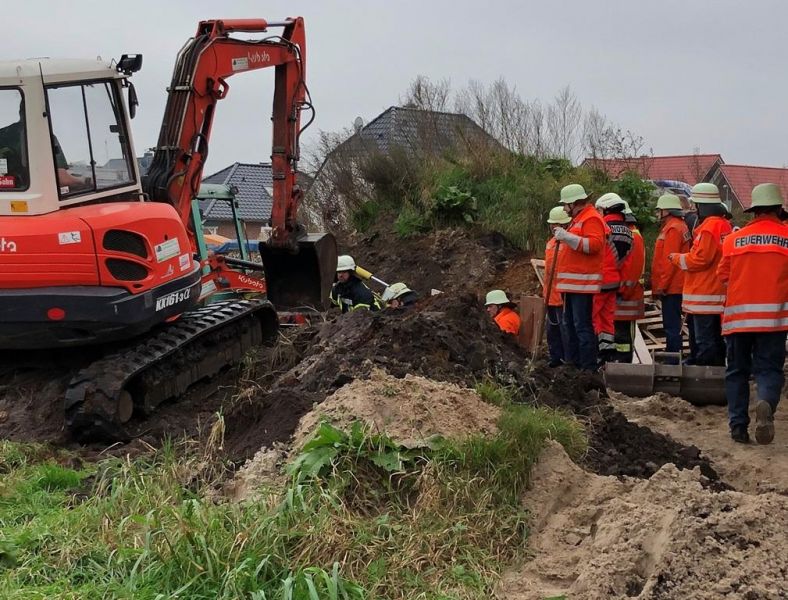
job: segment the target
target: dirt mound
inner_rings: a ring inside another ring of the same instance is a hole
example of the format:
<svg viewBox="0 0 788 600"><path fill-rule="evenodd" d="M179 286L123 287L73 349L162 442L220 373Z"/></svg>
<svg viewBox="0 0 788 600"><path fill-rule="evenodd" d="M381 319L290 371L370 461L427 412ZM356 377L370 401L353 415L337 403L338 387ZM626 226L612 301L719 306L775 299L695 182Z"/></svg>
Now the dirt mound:
<svg viewBox="0 0 788 600"><path fill-rule="evenodd" d="M500 409L484 402L473 390L410 375L397 379L376 368L367 380L358 380L343 387L330 396L321 404L302 418L294 437L293 448L297 450L302 447L315 431L322 420L326 420L338 427L348 429L354 421L361 421L374 432L385 433L399 444L409 447L421 446L431 437L436 435L446 438L463 438L475 434L493 434L497 430L496 422L500 415Z"/></svg>
<svg viewBox="0 0 788 600"><path fill-rule="evenodd" d="M383 223L371 232L340 241L341 252L353 255L357 263L374 272L376 276L389 283L403 281L426 297L432 288L448 292L467 290L482 294L490 288L503 284L511 286L506 290L515 293L531 293L535 288L536 277L527 259L513 247L499 234L475 235L466 229L444 229L420 236L403 239L396 236L389 223Z"/></svg>
<svg viewBox="0 0 788 600"><path fill-rule="evenodd" d="M702 447L704 454L710 458L723 479L738 490L753 493L775 492L788 497L788 411L780 409L775 414L776 437L772 444L764 446L755 444L745 445L733 443L729 437L726 407L714 406L694 407L682 399L660 394L642 399L629 398L620 394L613 394L614 406L633 422L669 436L681 444L698 445ZM751 418L754 423L755 417L752 413ZM754 413L754 401L751 408Z"/></svg>
<svg viewBox="0 0 788 600"><path fill-rule="evenodd" d="M609 400L598 376L569 369L547 369L543 362L531 364L525 352L511 336L501 333L484 312L480 302L470 292L426 298L414 309L407 311L355 312L337 318L301 335L310 339L301 361L280 377L271 388L227 415L227 447L233 460L247 460L261 447L286 441L295 430L299 419L333 392L354 381L368 379L376 367L397 378L415 375L472 388L480 380L490 378L513 389L516 401L538 403L571 411L589 423L590 447L586 465L600 473L648 477L666 463L674 462L682 468L700 466L705 476L714 482L718 475L696 448L687 448L661 435L629 423L609 405Z"/></svg>
<svg viewBox="0 0 788 600"><path fill-rule="evenodd" d="M681 470L667 464L648 480L618 479L590 474L573 464L559 445L553 443L543 454L533 471L531 486L522 499L534 516L529 544L536 558L505 577L496 596L513 600L534 600L564 594L586 600L637 597L642 599L783 598L788 591L785 584L788 573L788 498L773 494L751 496L736 492L712 493L699 485L699 471Z"/></svg>
<svg viewBox="0 0 788 600"><path fill-rule="evenodd" d="M513 338L503 333L492 323L475 296L465 293L424 299L416 309L407 311L386 311L375 313L360 311L341 316L302 334L311 336L311 344L298 364L279 377L270 389L259 394L227 415L227 446L233 458L246 460L262 446L278 441L286 441L295 430L298 420L331 393L357 379L367 379L376 367L399 379L409 375L420 375L430 379L470 387L483 378L492 376L502 382L525 386L529 379L523 369L527 357Z"/></svg>

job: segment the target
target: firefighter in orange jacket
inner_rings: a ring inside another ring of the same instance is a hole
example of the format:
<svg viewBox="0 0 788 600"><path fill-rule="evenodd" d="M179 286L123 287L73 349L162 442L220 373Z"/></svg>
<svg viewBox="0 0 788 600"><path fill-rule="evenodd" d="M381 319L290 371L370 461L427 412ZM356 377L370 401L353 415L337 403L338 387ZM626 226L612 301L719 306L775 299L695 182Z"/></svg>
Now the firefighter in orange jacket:
<svg viewBox="0 0 788 600"><path fill-rule="evenodd" d="M564 300L564 320L567 330L568 346L565 350L567 362L585 370L594 371L598 370L598 344L592 320L593 296L601 291L603 251L606 243L606 225L593 205L589 204L588 195L580 184L570 184L561 189L561 201L567 208L572 220L567 229L557 228L553 234L554 238L564 246L561 257L561 267L556 276L556 285Z"/></svg>
<svg viewBox="0 0 788 600"><path fill-rule="evenodd" d="M485 305L487 311L501 330L514 335L518 335L521 327L521 319L514 309L516 305L508 299L506 293L502 290L493 290L487 293Z"/></svg>
<svg viewBox="0 0 788 600"><path fill-rule="evenodd" d="M717 186L710 183L699 183L692 187L691 200L697 205L699 224L695 229L692 247L688 253L671 253L668 258L671 264L685 271L682 304L683 311L693 315L697 352L693 362L699 365L724 366L726 351L721 332L721 318L724 306L725 292L722 284L717 275L717 267L722 256L722 243L732 229L727 217L728 213L727 209L720 199Z"/></svg>
<svg viewBox="0 0 788 600"><path fill-rule="evenodd" d="M601 214L608 228L606 244L604 250L601 292L594 297L593 310L593 321L599 344L600 363L611 362L617 359L615 336L615 318L616 306L622 278L622 268L632 249L633 234L626 224L623 212L626 207L624 200L616 193L607 193L600 197L594 205Z"/></svg>
<svg viewBox="0 0 788 600"><path fill-rule="evenodd" d="M559 243L556 239L551 237L547 242L545 252L545 282L543 288L544 299L546 307L546 333L549 356L548 367L557 367L565 363L565 348L568 344L566 337L566 328L563 322L563 299L556 286L555 275L560 271L560 259L565 247ZM571 220L563 206L557 206L550 211L547 221L552 232L567 225Z"/></svg>
<svg viewBox="0 0 788 600"><path fill-rule="evenodd" d="M615 330L616 361L626 363L631 363L634 355L634 341L636 321L645 317L644 287L645 245L642 235L637 226L637 219L625 200L624 216L625 222L633 236L631 250L622 263L621 270L621 285L617 294L614 326Z"/></svg>
<svg viewBox="0 0 788 600"><path fill-rule="evenodd" d="M784 381L784 366L786 355L786 333L788 329L788 226L780 219L785 213L780 189L776 184L766 183L755 186L752 192L752 205L747 211L754 213L754 219L748 224L727 237L723 245L723 256L716 271L721 281L728 283L722 325L727 347L726 390L731 437L734 441L744 443L749 441L748 429L749 383L750 373L754 375L757 387L755 439L759 444L769 444L774 438L773 416L779 402Z"/></svg>
<svg viewBox="0 0 788 600"><path fill-rule="evenodd" d="M651 269L651 284L653 297L661 299L663 324L666 336L666 352L679 353L683 350L681 307L685 272L668 261L669 254L689 253L691 235L684 219L681 202L678 196L671 194L664 194L657 200L657 209L661 227L655 246Z"/></svg>

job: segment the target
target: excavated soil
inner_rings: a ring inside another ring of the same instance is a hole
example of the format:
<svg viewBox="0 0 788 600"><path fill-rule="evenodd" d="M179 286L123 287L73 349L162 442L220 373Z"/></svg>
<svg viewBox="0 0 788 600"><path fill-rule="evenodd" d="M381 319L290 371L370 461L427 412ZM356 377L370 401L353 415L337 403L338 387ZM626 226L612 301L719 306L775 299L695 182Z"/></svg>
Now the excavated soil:
<svg viewBox="0 0 788 600"><path fill-rule="evenodd" d="M322 421L326 421L339 428L347 430L356 421L360 421L374 433L384 433L399 444L408 447L425 446L433 436L458 439L478 435L493 435L497 430L496 423L502 412L499 408L486 403L473 390L412 375L399 379L377 369L365 380L357 380L339 389L313 410L302 417L294 436L292 447L295 453L309 440Z"/></svg>
<svg viewBox="0 0 788 600"><path fill-rule="evenodd" d="M754 494L772 492L788 496L788 410L783 401L775 414L775 440L769 445L750 444L746 445L733 443L729 437L726 408L718 406L696 407L681 399L660 394L643 399L634 399L613 392L613 405L634 423L662 433L683 444L702 446L704 454L710 458L722 478L738 490ZM755 421L753 401L751 407L751 422Z"/></svg>
<svg viewBox="0 0 788 600"><path fill-rule="evenodd" d="M777 494L749 495L737 492L715 493L701 487L699 470L680 470L668 463L648 479L621 479L590 474L574 464L557 444L552 444L541 456L532 473L531 486L522 499L532 516L529 546L534 558L505 576L495 597L510 600L535 600L564 595L585 600L631 598L654 600L671 599L776 599L788 597L788 498Z"/></svg>
<svg viewBox="0 0 788 600"><path fill-rule="evenodd" d="M240 462L250 459L261 447L287 441L296 430L299 420L332 393L357 380L368 380L377 368L396 378L417 375L435 381L473 387L479 381L489 378L514 389L516 401L542 404L567 410L584 420L589 430L590 446L584 465L596 472L609 475L648 477L666 463L674 463L681 468L700 468L706 483L720 479L705 456L695 447L682 445L663 435L629 422L612 407L598 377L566 368L551 371L541 361L532 366L526 354L511 336L502 333L493 325L472 293L459 293L424 299L416 308L407 311L355 312L301 332L304 356L268 388L257 393L226 415L226 449L231 459Z"/></svg>

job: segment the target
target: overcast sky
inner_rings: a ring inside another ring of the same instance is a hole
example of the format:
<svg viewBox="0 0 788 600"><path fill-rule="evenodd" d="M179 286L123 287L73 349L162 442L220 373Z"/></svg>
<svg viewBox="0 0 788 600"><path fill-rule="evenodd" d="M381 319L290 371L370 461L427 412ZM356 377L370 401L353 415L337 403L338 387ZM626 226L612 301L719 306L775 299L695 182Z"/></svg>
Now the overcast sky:
<svg viewBox="0 0 788 600"><path fill-rule="evenodd" d="M272 20L299 15L305 17L308 49L308 82L318 114L313 128L334 131L351 125L357 115L368 121L397 101L415 75L450 79L455 89L474 79L489 83L502 76L525 97L549 101L561 87L569 84L585 108L595 106L612 120L642 136L655 154L720 153L728 164L788 165L788 76L786 72L788 3L780 0L564 0L474 2L463 0L320 0L306 1L248 0L134 0L126 2L29 0L5 5L2 52L4 59L44 56L63 58L118 57L126 51L144 54L143 70L133 77L142 104L133 125L138 154L155 144L175 55L202 18L258 17ZM269 161L272 74L261 71L230 78L230 93L217 110L207 173L213 172L235 161Z"/></svg>

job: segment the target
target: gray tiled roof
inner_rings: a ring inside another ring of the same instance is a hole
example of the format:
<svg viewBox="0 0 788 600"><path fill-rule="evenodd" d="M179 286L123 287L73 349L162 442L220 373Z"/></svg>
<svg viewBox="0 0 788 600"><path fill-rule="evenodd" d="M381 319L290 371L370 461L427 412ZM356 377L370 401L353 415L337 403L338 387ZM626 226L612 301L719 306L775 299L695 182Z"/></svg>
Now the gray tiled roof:
<svg viewBox="0 0 788 600"><path fill-rule="evenodd" d="M339 146L335 151L356 153L359 149L368 152L371 148L386 154L396 147L406 151L426 150L438 153L443 152L459 145L472 145L479 141L497 144L495 140L465 114L439 112L403 107L390 107Z"/></svg>
<svg viewBox="0 0 788 600"><path fill-rule="evenodd" d="M259 163L255 164L237 162L203 179L203 183L224 184L235 186L238 190L236 197L239 205L239 216L245 221L261 222L270 219L272 207L272 198L266 188L272 188L272 169L270 164ZM204 220L225 221L232 219L231 209L227 202L214 200L204 200L199 203Z"/></svg>

